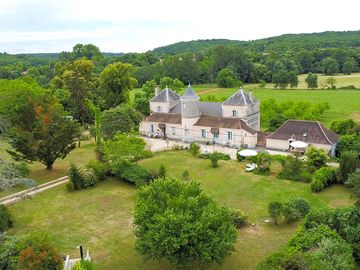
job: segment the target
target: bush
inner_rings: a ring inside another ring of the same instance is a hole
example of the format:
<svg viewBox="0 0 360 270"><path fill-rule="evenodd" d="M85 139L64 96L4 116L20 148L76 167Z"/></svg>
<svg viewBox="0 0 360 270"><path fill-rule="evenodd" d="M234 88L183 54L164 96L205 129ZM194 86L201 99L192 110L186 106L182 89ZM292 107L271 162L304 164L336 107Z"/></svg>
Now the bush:
<svg viewBox="0 0 360 270"><path fill-rule="evenodd" d="M189 149L190 153L194 156L198 156L200 153L200 147L197 143L193 142L192 144L191 142Z"/></svg>
<svg viewBox="0 0 360 270"><path fill-rule="evenodd" d="M311 176L309 172L306 169L305 162L300 159L299 156L291 156L289 155L284 158L280 161L282 168L281 172L279 174L279 178L288 179L297 181L308 182L311 180Z"/></svg>
<svg viewBox="0 0 360 270"><path fill-rule="evenodd" d="M32 233L32 234L9 236L3 236L1 240L0 251L0 269L6 269L11 270L15 269L24 270L34 270L63 269L63 264L62 259L48 240L47 235L40 233Z"/></svg>
<svg viewBox="0 0 360 270"><path fill-rule="evenodd" d="M283 209L282 212L284 216L286 223L292 223L296 221L299 218L298 213L298 212L293 201L289 201L291 202L288 202L283 205Z"/></svg>
<svg viewBox="0 0 360 270"><path fill-rule="evenodd" d="M218 152L214 152L210 154L209 153L209 158L211 162L211 166L214 168L218 167L218 160L229 160L230 158L231 157L227 154L225 154Z"/></svg>
<svg viewBox="0 0 360 270"><path fill-rule="evenodd" d="M95 264L90 261L81 260L79 261L73 266L71 270L96 270Z"/></svg>
<svg viewBox="0 0 360 270"><path fill-rule="evenodd" d="M247 215L242 211L238 209L232 209L231 211L231 215L233 222L236 227L236 228L240 228L246 225L246 223Z"/></svg>
<svg viewBox="0 0 360 270"><path fill-rule="evenodd" d="M158 171L158 177L161 178L165 178L167 173L167 170L164 164L161 164Z"/></svg>
<svg viewBox="0 0 360 270"><path fill-rule="evenodd" d="M172 149L173 151L177 151L181 150L180 145L176 144L172 146Z"/></svg>
<svg viewBox="0 0 360 270"><path fill-rule="evenodd" d="M245 157L240 155L239 152L240 151L242 150L240 149L239 149L236 154L236 157L239 162L243 161L247 158Z"/></svg>
<svg viewBox="0 0 360 270"><path fill-rule="evenodd" d="M0 234L13 225L13 220L8 210L4 205L0 204Z"/></svg>
<svg viewBox="0 0 360 270"><path fill-rule="evenodd" d="M127 160L118 161L118 162L112 166L112 171L118 179L131 183L135 184L138 186L144 185L150 181L152 177L151 176L144 168L138 165Z"/></svg>
<svg viewBox="0 0 360 270"><path fill-rule="evenodd" d="M283 211L283 204L280 202L274 201L276 202L270 202L268 206L268 213L271 218L273 218L275 225L277 225Z"/></svg>
<svg viewBox="0 0 360 270"><path fill-rule="evenodd" d="M313 178L311 185L311 190L314 192L319 192L321 191L333 183L336 182L336 179L334 179L334 175L336 174L336 170L332 168L328 167L325 167L321 168L314 173Z"/></svg>
<svg viewBox="0 0 360 270"><path fill-rule="evenodd" d="M222 68L218 73L216 79L216 83L221 87L226 87L224 88L230 87L234 87L236 84L237 83L236 78L234 73L231 69L227 68Z"/></svg>
<svg viewBox="0 0 360 270"><path fill-rule="evenodd" d="M189 173L186 169L182 174L181 179L182 177L182 180L186 181L190 180Z"/></svg>
<svg viewBox="0 0 360 270"><path fill-rule="evenodd" d="M73 164L71 164L69 172L69 181L66 186L67 190L70 191L93 187L98 183L98 181L96 177L92 172L88 171L84 172Z"/></svg>
<svg viewBox="0 0 360 270"><path fill-rule="evenodd" d="M271 156L270 155L263 152L259 152L254 158L255 160L256 166L257 164L256 172L265 175L269 175L270 173Z"/></svg>
<svg viewBox="0 0 360 270"><path fill-rule="evenodd" d="M96 160L90 160L86 166L86 167L96 178L98 181L102 181L105 180L106 176L109 175L110 171L110 170L107 164L104 163Z"/></svg>
<svg viewBox="0 0 360 270"><path fill-rule="evenodd" d="M348 178L349 174L353 173L358 168L360 168L360 164L359 153L351 151L346 151L341 154L339 165L340 171L340 176L343 182L345 182Z"/></svg>
<svg viewBox="0 0 360 270"><path fill-rule="evenodd" d="M308 213L310 210L310 206L308 202L305 199L301 198L297 198L292 201L298 213L298 216L301 217L305 217Z"/></svg>
<svg viewBox="0 0 360 270"><path fill-rule="evenodd" d="M305 154L307 158L307 165L312 167L319 168L325 166L329 159L329 158L326 152L321 148L316 148L311 145L307 150Z"/></svg>
<svg viewBox="0 0 360 270"><path fill-rule="evenodd" d="M356 206L360 207L360 169L357 169L354 173L350 174L349 178L347 182L352 188L352 192L356 200L355 205L358 205Z"/></svg>

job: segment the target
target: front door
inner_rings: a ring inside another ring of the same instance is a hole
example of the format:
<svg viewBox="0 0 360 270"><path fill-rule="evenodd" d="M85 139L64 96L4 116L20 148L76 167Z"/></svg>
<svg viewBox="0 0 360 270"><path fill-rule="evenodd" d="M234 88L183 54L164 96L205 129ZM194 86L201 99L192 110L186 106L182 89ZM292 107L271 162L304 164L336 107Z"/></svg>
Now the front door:
<svg viewBox="0 0 360 270"><path fill-rule="evenodd" d="M219 141L219 134L220 133L217 132L213 133L213 139L214 143L218 143Z"/></svg>

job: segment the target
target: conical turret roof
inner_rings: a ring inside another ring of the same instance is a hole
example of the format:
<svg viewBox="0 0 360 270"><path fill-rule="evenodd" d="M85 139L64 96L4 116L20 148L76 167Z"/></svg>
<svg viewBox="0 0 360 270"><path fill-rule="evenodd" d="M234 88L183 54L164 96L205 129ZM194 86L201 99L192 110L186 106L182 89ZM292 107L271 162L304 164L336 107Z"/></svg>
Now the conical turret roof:
<svg viewBox="0 0 360 270"><path fill-rule="evenodd" d="M183 96L181 96L181 100L193 100L198 101L200 98L195 92L192 88L190 84L189 85Z"/></svg>

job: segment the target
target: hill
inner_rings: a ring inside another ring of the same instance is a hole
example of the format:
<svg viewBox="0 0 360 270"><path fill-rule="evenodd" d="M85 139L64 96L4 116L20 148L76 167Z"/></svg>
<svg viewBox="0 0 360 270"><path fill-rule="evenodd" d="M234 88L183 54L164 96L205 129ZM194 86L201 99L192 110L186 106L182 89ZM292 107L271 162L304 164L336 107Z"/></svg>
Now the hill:
<svg viewBox="0 0 360 270"><path fill-rule="evenodd" d="M194 52L205 51L213 47L220 45L237 45L241 47L260 52L263 52L273 50L278 50L282 51L290 49L299 48L311 49L322 48L356 47L360 47L360 31L330 31L326 32L305 34L286 34L279 36L249 41L243 41L223 39L216 39L196 40L185 42L180 42L156 48L152 51L156 56L160 57L167 54L171 55L188 52Z"/></svg>

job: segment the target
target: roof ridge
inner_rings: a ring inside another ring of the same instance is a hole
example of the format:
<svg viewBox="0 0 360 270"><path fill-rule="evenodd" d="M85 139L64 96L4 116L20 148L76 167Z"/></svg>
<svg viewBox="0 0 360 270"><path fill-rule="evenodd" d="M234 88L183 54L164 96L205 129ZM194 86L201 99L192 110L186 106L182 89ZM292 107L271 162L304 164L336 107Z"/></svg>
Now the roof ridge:
<svg viewBox="0 0 360 270"><path fill-rule="evenodd" d="M330 144L333 144L333 142L329 139L324 130L320 122L318 121L316 121L320 128L323 134Z"/></svg>
<svg viewBox="0 0 360 270"><path fill-rule="evenodd" d="M239 91L241 92L243 100L244 100L246 106L247 105L248 105L246 98L244 94L244 92L242 88L241 87Z"/></svg>

